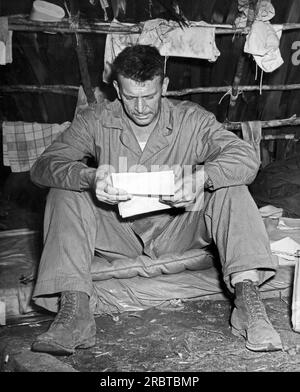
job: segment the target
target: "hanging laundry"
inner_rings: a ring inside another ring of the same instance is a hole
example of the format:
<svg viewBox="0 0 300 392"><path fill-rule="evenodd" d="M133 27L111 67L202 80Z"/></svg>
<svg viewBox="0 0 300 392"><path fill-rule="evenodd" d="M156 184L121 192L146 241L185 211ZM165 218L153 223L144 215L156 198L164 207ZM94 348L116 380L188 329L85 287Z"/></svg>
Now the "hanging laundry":
<svg viewBox="0 0 300 392"><path fill-rule="evenodd" d="M138 40L140 33L134 34L136 33L130 34L122 34L115 33L106 35L106 40L104 58L104 68L102 78L105 83L109 83L111 75L111 65L118 54L124 49L128 46L136 44ZM120 26L120 24L117 20L113 20L111 24L112 28L115 25ZM127 24L122 23L123 26Z"/></svg>
<svg viewBox="0 0 300 392"><path fill-rule="evenodd" d="M270 0L258 0L255 10L254 21L248 34L246 40L244 47L244 51L253 55L253 57L257 65L265 72L272 72L283 64L283 60L280 53L279 46L282 33L282 25L273 25L269 22L275 15L275 10ZM244 20L247 14L247 9L250 13L249 0L239 0L239 9L242 13L237 25L237 19L235 22L236 26L240 28L243 23L245 28ZM261 78L261 84L262 82L262 76Z"/></svg>
<svg viewBox="0 0 300 392"><path fill-rule="evenodd" d="M22 172L29 171L31 167L36 160L42 153L62 131L69 127L70 122L65 122L62 124L45 124L21 122L8 122L4 121L2 124L3 134L3 162L4 166L10 166L13 173L14 172Z"/></svg>
<svg viewBox="0 0 300 392"><path fill-rule="evenodd" d="M177 23L173 21L167 21L160 19L145 21L141 35L139 39L139 44L151 44L156 46L162 56L170 56L194 58L199 58L214 62L220 54L215 42L215 28L207 23L202 21L197 23L191 23L189 27L183 28L179 27Z"/></svg>
<svg viewBox="0 0 300 392"><path fill-rule="evenodd" d="M165 41L165 37L173 30L178 26L177 22L172 21L168 21L164 19L156 18L158 19L149 20L144 22L142 31L138 39L138 43L144 45L153 45L159 50L162 48Z"/></svg>
<svg viewBox="0 0 300 392"><path fill-rule="evenodd" d="M161 55L166 57L173 56L179 57L198 58L205 59L212 62L216 60L220 54L215 42L215 28L209 24L202 22L193 22L186 28L179 27L177 22L173 21L167 21L163 19L154 19L144 22L142 33L124 35L118 34L107 34L104 59L104 64L103 81L107 83L109 80L111 72L110 67L114 59L125 47L136 44L155 46L159 51Z"/></svg>
<svg viewBox="0 0 300 392"><path fill-rule="evenodd" d="M8 29L8 18L6 17L0 17L0 65L4 65L8 63L12 63L12 40L13 32L9 30Z"/></svg>
<svg viewBox="0 0 300 392"><path fill-rule="evenodd" d="M282 25L272 25L268 22L259 21L255 21L253 24L249 33L247 36L244 48L244 51L253 55L254 59L259 67L266 72L271 72L278 68L283 64L283 60L281 56L279 48L280 40L282 33Z"/></svg>

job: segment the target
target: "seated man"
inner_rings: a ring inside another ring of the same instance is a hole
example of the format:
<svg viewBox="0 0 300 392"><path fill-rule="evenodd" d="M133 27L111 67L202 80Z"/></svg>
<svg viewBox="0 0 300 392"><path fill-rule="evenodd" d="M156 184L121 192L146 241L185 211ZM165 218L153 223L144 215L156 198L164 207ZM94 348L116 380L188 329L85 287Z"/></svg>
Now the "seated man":
<svg viewBox="0 0 300 392"><path fill-rule="evenodd" d="M272 258L267 234L257 208L246 187L255 178L259 165L253 148L234 134L225 130L212 114L193 102L171 100L164 97L169 81L164 74L164 60L155 48L147 45L137 45L124 49L113 62L114 84L118 97L114 102L105 101L78 114L69 128L59 136L37 161L30 172L33 182L41 186L50 187L45 213L44 236L45 241L34 294L36 303L50 309L50 301L56 300L58 313L48 331L40 335L32 345L34 351L65 355L73 353L76 348L88 348L95 344L96 326L89 304L93 286L91 268L95 250L109 261L122 258L137 258L144 254L154 260L167 254L182 254L191 249L200 249L214 243L218 250L224 280L229 290L235 294L231 323L233 333L245 337L247 349L255 351L271 351L283 349L280 337L271 324L259 294L258 286L275 274L276 266ZM198 167L204 167L204 180L197 197L204 196L201 208L190 208L195 196L192 191L182 192L183 176L176 176L174 196L162 197L161 202L172 207L165 210L124 219L119 216L117 203L131 199L132 195L111 185L109 166L117 172L125 170L119 162L126 162L127 168L137 167L150 171L151 167ZM83 158L94 158L98 165L97 169L84 165Z"/></svg>

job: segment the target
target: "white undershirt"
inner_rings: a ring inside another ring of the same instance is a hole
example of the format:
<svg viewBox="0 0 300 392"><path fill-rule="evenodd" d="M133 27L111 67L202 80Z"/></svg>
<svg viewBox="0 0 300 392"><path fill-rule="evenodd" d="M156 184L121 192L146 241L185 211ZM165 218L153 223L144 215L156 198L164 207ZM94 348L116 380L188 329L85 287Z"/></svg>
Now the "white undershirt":
<svg viewBox="0 0 300 392"><path fill-rule="evenodd" d="M139 142L139 144L142 150L143 151L145 147L146 143L147 142Z"/></svg>

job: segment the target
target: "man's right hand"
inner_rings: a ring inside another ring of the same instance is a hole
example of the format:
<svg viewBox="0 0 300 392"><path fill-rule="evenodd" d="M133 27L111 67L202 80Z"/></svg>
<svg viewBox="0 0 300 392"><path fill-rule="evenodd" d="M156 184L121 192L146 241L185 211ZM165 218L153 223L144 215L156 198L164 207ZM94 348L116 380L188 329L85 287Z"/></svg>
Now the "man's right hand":
<svg viewBox="0 0 300 392"><path fill-rule="evenodd" d="M132 195L123 190L112 186L111 177L108 172L105 172L97 170L95 175L94 186L96 196L99 201L110 204L117 204L122 201L126 201L131 199Z"/></svg>

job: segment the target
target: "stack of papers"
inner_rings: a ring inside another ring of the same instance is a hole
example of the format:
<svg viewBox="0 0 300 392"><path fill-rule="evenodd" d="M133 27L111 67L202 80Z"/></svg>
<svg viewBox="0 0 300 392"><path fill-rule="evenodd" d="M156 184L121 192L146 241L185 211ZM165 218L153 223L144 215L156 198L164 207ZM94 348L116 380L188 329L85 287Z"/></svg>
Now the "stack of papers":
<svg viewBox="0 0 300 392"><path fill-rule="evenodd" d="M284 265L294 265L298 258L297 255L297 251L300 251L300 244L289 237L286 237L282 239L277 241L271 242L271 252L279 257L279 264Z"/></svg>
<svg viewBox="0 0 300 392"><path fill-rule="evenodd" d="M174 195L174 190L175 184L173 171L161 171L159 172L129 173L128 172L122 173L112 173L111 176L113 186L117 188L122 189L133 195L132 199L118 204L119 212L123 218L154 211L163 210L171 207L158 201L160 196L167 196Z"/></svg>
<svg viewBox="0 0 300 392"><path fill-rule="evenodd" d="M300 219L290 218L280 218L278 223L277 228L281 230L299 230L300 232Z"/></svg>

